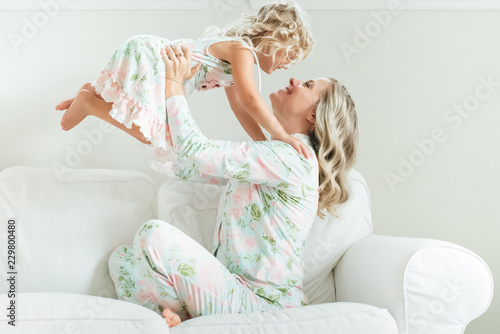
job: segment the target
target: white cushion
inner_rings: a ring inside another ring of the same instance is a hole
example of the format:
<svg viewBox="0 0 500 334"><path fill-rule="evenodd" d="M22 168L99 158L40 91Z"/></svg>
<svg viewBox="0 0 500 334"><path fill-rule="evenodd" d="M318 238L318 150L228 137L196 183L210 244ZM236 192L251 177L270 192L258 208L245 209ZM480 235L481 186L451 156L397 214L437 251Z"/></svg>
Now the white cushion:
<svg viewBox="0 0 500 334"><path fill-rule="evenodd" d="M373 230L370 205L370 195L366 182L360 173L351 168L348 175L349 185L352 191L351 196L339 209L339 219L329 214L323 220L317 216L307 240L302 257L306 271L304 279L304 290L311 304L330 302L335 301L334 283L332 270L346 251L350 247L358 241L371 234Z"/></svg>
<svg viewBox="0 0 500 334"><path fill-rule="evenodd" d="M396 323L387 310L364 304L350 303L328 303L270 312L257 312L244 314L214 315L199 317L185 321L171 330L173 334L195 334L202 333L206 334L237 333L269 333L298 334L321 333L344 334L399 334Z"/></svg>
<svg viewBox="0 0 500 334"><path fill-rule="evenodd" d="M68 292L103 296L116 298L116 293L108 271L107 261L112 251L121 244L130 243L141 224L155 216L156 186L150 177L142 173L117 170L69 170L58 176L51 169L24 167L11 167L0 172L0 244L5 245L7 241L7 220L11 217L17 218L16 239L16 269L18 273L17 292ZM5 248L0 258L0 272L7 273L7 258ZM4 278L0 283L0 293L7 293L7 283Z"/></svg>
<svg viewBox="0 0 500 334"><path fill-rule="evenodd" d="M332 270L340 258L350 246L372 232L372 227L369 192L365 181L361 174L352 168L348 174L349 184L352 190L352 197L340 208L340 219L329 215L323 220L317 216L307 240L302 258L304 262L306 270L304 281L304 290L311 304L315 304L335 301L335 295ZM216 222L217 210L223 187L207 184L189 182L170 178L161 185L159 191L158 218L167 221L189 235L207 249L211 251L212 239Z"/></svg>
<svg viewBox="0 0 500 334"><path fill-rule="evenodd" d="M169 178L159 187L158 196L158 219L168 222L190 236L191 237L210 252L212 247L212 240L216 224L217 210L222 193L223 187L215 185L189 182L176 179Z"/></svg>
<svg viewBox="0 0 500 334"><path fill-rule="evenodd" d="M4 311L0 320L0 332L4 334L16 333L31 334L84 333L109 334L151 334L170 333L165 319L155 312L144 307L131 303L109 298L67 293L21 293L17 295L15 323L17 327L12 327L7 322L12 320L7 318ZM0 303L7 306L10 301L6 295L0 295Z"/></svg>

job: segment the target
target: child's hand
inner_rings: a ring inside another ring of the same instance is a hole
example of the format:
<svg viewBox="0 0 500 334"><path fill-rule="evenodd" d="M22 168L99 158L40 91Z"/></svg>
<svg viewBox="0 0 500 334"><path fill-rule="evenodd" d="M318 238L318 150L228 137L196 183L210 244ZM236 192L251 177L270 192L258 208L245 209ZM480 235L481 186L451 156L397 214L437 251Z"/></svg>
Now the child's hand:
<svg viewBox="0 0 500 334"><path fill-rule="evenodd" d="M306 159L310 159L313 158L312 153L310 153L310 150L306 144L299 139L289 135L288 137L281 139L284 142L289 144L295 148L299 154L303 155Z"/></svg>

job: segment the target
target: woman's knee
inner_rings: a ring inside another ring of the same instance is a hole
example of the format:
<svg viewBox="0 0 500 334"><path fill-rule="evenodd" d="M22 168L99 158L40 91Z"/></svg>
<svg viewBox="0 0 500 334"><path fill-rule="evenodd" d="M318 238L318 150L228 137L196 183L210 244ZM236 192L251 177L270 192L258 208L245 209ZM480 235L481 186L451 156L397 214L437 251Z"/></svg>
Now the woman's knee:
<svg viewBox="0 0 500 334"><path fill-rule="evenodd" d="M157 245L167 245L169 242L169 240L174 240L175 230L173 226L164 221L156 219L152 219L147 221L141 225L134 238L134 247L138 248L138 250L146 248L147 245L149 249L150 247Z"/></svg>

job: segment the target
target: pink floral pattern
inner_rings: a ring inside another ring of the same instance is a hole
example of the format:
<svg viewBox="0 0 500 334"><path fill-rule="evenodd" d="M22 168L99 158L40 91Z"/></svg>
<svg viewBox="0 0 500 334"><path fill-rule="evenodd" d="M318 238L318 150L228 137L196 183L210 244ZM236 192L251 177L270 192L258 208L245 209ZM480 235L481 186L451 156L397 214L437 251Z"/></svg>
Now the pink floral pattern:
<svg viewBox="0 0 500 334"><path fill-rule="evenodd" d="M137 304L161 314L164 308L169 308L180 316L182 321L199 316L220 313L246 313L279 310L281 307L256 294L247 284L243 284L241 278L231 273L209 252L184 233L168 223L158 220L151 220L144 223L137 232L134 238L133 245L123 245L114 250L108 262L110 275L114 283L118 299Z"/></svg>
<svg viewBox="0 0 500 334"><path fill-rule="evenodd" d="M205 51L211 44L226 40L236 40L251 49L249 45L236 37L207 37L192 39L181 39L173 41L153 35L136 35L127 39L117 48L105 67L97 78L92 84L98 93L108 102L113 102L113 107L109 114L115 119L130 129L134 124L139 127L144 137L152 143L153 151L150 163L152 168L172 176L172 167L173 155L168 150L171 145L166 121L165 88L165 65L159 52L167 45L182 45L192 49L192 67L201 62L201 68L192 79L184 81L183 85L186 97L190 96L194 90L203 91L215 88L232 86L233 82L231 64L212 56Z"/></svg>
<svg viewBox="0 0 500 334"><path fill-rule="evenodd" d="M253 142L234 142L208 139L203 135L191 117L186 98L182 96L172 96L167 101L167 115L170 126L169 130L176 158L174 165L175 177L190 181L224 185L225 196L221 198L217 218L218 222L213 240L212 251L230 272L244 279L256 294L284 307L295 307L308 304L307 296L302 292L302 283L304 270L301 258L306 239L315 219L318 202L318 167L316 158L307 160L300 155L288 144L273 140ZM308 135L296 133L292 135L302 140L312 149Z"/></svg>

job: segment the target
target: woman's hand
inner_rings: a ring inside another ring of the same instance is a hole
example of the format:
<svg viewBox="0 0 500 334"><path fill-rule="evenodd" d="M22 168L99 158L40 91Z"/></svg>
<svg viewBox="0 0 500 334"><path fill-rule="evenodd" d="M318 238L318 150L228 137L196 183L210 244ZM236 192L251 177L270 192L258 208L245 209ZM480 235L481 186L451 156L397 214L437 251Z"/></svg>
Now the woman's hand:
<svg viewBox="0 0 500 334"><path fill-rule="evenodd" d="M289 144L296 149L296 151L307 159L309 159L313 158L312 153L310 153L310 149L308 147L304 142L299 139L289 135L289 136L279 140Z"/></svg>
<svg viewBox="0 0 500 334"><path fill-rule="evenodd" d="M168 45L161 50L161 54L164 62L165 62L165 72L166 94L167 96L169 87L174 86L177 88L182 85L183 81L192 78L199 69L202 64L197 64L195 67L191 68L191 50L184 47L180 47L177 45L172 46Z"/></svg>

